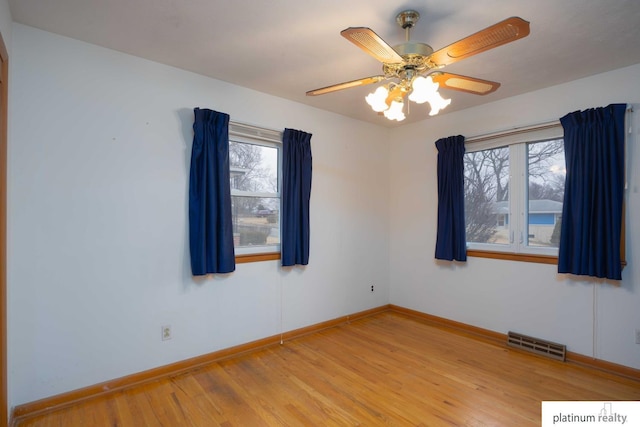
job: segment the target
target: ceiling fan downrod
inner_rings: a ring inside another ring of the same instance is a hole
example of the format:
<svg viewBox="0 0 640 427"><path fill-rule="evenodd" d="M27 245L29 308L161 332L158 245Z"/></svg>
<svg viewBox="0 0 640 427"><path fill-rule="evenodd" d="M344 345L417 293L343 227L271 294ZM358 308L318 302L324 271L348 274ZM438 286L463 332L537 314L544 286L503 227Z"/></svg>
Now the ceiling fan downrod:
<svg viewBox="0 0 640 427"><path fill-rule="evenodd" d="M421 15L417 11L413 10L406 10L399 13L396 18L396 22L405 30L405 38L407 42L410 40L410 31L413 27L418 21Z"/></svg>

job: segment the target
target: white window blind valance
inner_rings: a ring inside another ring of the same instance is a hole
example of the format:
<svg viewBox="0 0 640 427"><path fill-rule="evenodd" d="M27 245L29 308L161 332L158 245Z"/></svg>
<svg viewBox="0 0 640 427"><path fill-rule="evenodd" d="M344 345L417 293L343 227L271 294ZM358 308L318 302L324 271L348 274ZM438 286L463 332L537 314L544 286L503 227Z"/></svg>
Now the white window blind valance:
<svg viewBox="0 0 640 427"><path fill-rule="evenodd" d="M246 140L257 140L269 142L281 143L283 133L279 131L268 129L246 124L230 121L229 126L229 136L246 143Z"/></svg>
<svg viewBox="0 0 640 427"><path fill-rule="evenodd" d="M465 140L465 148L467 152L473 152L498 147L528 142L534 142L559 138L563 138L563 129L559 121L554 121L541 124L488 134L471 137Z"/></svg>

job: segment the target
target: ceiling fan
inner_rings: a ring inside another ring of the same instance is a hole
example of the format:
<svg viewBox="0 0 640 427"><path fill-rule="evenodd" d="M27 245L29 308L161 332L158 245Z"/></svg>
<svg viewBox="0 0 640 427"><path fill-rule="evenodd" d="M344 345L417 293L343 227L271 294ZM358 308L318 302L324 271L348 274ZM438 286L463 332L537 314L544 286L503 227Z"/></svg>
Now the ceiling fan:
<svg viewBox="0 0 640 427"><path fill-rule="evenodd" d="M382 63L383 74L323 87L306 92L307 96L316 96L354 87L372 84L388 80L392 82L380 86L377 90L366 97L367 103L377 112L383 112L388 119L400 121L404 119L404 100L406 96L413 102L420 103L429 102L431 106L431 116L437 114L439 110L449 105L451 100L444 99L437 91L440 87L481 95L486 95L498 89L501 83L438 71L447 65L485 51L527 36L530 31L528 22L518 17L508 18L445 47L437 51L427 44L411 41L410 31L419 19L419 13L414 10L407 10L397 14L396 21L405 31L405 42L393 47L389 45L372 30L365 27L350 27L342 31L341 35Z"/></svg>

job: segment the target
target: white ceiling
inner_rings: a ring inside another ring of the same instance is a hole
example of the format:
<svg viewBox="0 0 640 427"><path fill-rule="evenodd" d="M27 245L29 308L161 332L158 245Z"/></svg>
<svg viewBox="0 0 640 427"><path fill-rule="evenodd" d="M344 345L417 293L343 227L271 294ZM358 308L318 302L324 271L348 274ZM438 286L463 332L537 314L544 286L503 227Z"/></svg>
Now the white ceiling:
<svg viewBox="0 0 640 427"><path fill-rule="evenodd" d="M396 13L406 9L415 9L422 15L412 34L412 39L430 44L436 50L511 16L519 16L531 23L531 32L528 37L449 65L445 71L501 82L501 87L493 94L481 96L455 91L440 90L453 101L442 114L630 65L640 63L640 1L633 0L407 0L398 3L386 0L270 0L9 0L13 21L180 68L354 118L386 126L397 125L372 111L363 99L375 86L360 87L314 97L305 97L305 91L381 73L381 64L341 36L340 31L351 26L370 27L391 46L404 41L404 32L395 22ZM411 111L404 124L427 119L428 107L412 104Z"/></svg>

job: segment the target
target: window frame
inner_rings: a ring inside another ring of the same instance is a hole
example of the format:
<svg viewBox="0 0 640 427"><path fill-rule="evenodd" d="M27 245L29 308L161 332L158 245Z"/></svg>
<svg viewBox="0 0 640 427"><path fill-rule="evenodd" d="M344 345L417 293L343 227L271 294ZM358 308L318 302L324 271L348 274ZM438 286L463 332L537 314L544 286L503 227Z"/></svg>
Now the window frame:
<svg viewBox="0 0 640 427"><path fill-rule="evenodd" d="M249 144L277 149L277 175L278 187L276 193L264 192L250 192L231 188L231 196L244 197L266 198L277 197L279 209L278 212L278 223L280 223L281 215L282 168L282 132L237 122L229 122L229 142ZM243 263L277 260L281 258L281 237L280 242L276 245L263 245L251 247L234 247L236 264Z"/></svg>
<svg viewBox="0 0 640 427"><path fill-rule="evenodd" d="M527 181L528 177L527 144L557 139L563 139L563 129L559 121L555 121L538 125L520 128L468 138L465 142L465 153L475 152L503 147L509 147L509 206L510 212L509 229L510 243L505 245L467 242L467 256L551 264L557 264L558 254L558 248L552 248L529 246L525 235L528 231L528 190ZM519 190L514 192L514 187Z"/></svg>

